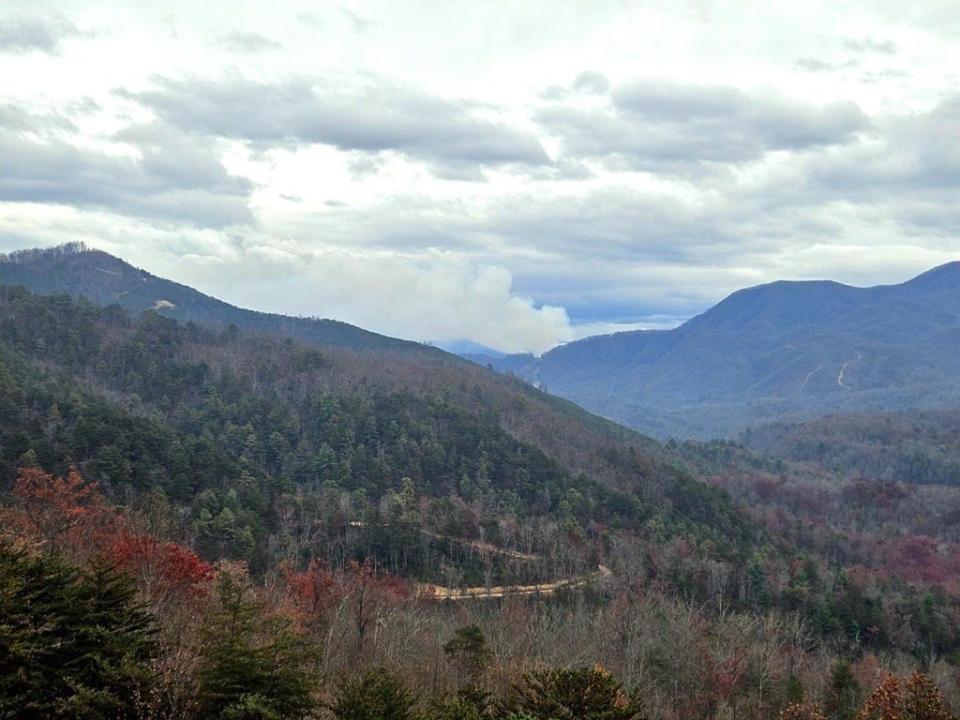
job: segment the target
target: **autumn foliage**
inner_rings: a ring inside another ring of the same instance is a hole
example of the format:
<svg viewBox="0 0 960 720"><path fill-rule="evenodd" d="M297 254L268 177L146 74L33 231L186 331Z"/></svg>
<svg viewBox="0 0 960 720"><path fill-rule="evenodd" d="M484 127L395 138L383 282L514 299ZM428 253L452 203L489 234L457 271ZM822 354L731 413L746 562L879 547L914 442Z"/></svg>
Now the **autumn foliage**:
<svg viewBox="0 0 960 720"><path fill-rule="evenodd" d="M76 469L71 468L66 477L56 477L38 468L21 468L12 493L19 501L32 530L45 541L50 542L62 537L95 517L102 510L101 499L94 485L85 481Z"/></svg>
<svg viewBox="0 0 960 720"><path fill-rule="evenodd" d="M203 596L209 592L209 585L215 575L213 567L187 548L176 543L161 540L152 535L125 530L118 533L108 548L109 556L121 567L140 579L146 596L156 599L164 599L172 595L186 596Z"/></svg>
<svg viewBox="0 0 960 720"><path fill-rule="evenodd" d="M789 705L779 713L779 720L828 720L818 704L813 703L795 703Z"/></svg>
<svg viewBox="0 0 960 720"><path fill-rule="evenodd" d="M856 720L951 720L951 716L945 708L943 698L940 692L927 676L919 672L915 672L904 682L891 674L875 689L858 715Z"/></svg>

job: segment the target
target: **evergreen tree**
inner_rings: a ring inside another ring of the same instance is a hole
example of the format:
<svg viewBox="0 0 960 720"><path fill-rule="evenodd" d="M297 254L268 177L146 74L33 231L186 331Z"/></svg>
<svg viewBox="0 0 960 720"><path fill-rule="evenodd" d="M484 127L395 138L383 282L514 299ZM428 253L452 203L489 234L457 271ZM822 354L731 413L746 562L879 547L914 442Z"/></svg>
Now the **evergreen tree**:
<svg viewBox="0 0 960 720"><path fill-rule="evenodd" d="M843 659L835 663L831 672L830 682L824 698L824 708L830 720L851 720L855 715L862 699L860 686L853 674L850 664Z"/></svg>
<svg viewBox="0 0 960 720"><path fill-rule="evenodd" d="M444 653L456 663L458 670L472 683L476 682L487 663L489 654L486 645L486 640L480 627L474 623L457 629L452 639L444 645Z"/></svg>
<svg viewBox="0 0 960 720"><path fill-rule="evenodd" d="M628 698L621 685L612 675L601 668L582 667L574 669L559 669L529 673L525 675L522 683L516 687L510 710L521 715L527 715L536 720L640 720L640 703Z"/></svg>
<svg viewBox="0 0 960 720"><path fill-rule="evenodd" d="M268 617L262 604L251 598L250 588L228 572L221 572L217 581L218 606L203 630L199 676L200 691L199 708L202 717L235 720L301 718L313 708L313 682L303 669L309 654L302 640L291 631L285 621Z"/></svg>
<svg viewBox="0 0 960 720"><path fill-rule="evenodd" d="M330 709L338 720L412 720L414 700L401 679L388 671L380 669L368 672L356 678L344 680Z"/></svg>
<svg viewBox="0 0 960 720"><path fill-rule="evenodd" d="M467 686L459 691L454 697L447 696L434 700L427 709L424 720L490 720L497 716L495 707L488 692L474 686Z"/></svg>
<svg viewBox="0 0 960 720"><path fill-rule="evenodd" d="M0 546L0 718L12 720L23 718L138 718L140 700L148 694L152 676L151 661L156 652L149 615L136 603L132 583L106 562L96 560L85 574L55 556L32 556L23 551Z"/></svg>

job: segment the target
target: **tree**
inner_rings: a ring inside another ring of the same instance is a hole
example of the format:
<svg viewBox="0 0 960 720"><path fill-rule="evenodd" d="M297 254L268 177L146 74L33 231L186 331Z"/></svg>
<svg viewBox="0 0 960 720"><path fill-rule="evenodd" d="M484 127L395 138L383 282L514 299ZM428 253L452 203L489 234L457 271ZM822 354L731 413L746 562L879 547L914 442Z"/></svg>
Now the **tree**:
<svg viewBox="0 0 960 720"><path fill-rule="evenodd" d="M891 674L874 691L858 715L856 720L952 720L945 708L943 698L939 691L926 675L916 670L904 684Z"/></svg>
<svg viewBox="0 0 960 720"><path fill-rule="evenodd" d="M95 560L85 573L54 555L32 556L23 551L0 546L0 719L32 718L138 718L153 681L152 662L156 654L151 618L135 600L135 590L129 579L104 560Z"/></svg>
<svg viewBox="0 0 960 720"><path fill-rule="evenodd" d="M486 665L489 655L486 645L486 640L480 627L474 623L457 629L453 638L444 645L444 651L448 658L454 661L459 671L469 679L471 683L476 682Z"/></svg>
<svg viewBox="0 0 960 720"><path fill-rule="evenodd" d="M861 702L861 689L853 673L849 662L840 659L833 666L829 685L826 691L824 699L824 706L827 714L833 720L850 720L854 717Z"/></svg>
<svg viewBox="0 0 960 720"><path fill-rule="evenodd" d="M574 669L560 669L532 672L525 675L522 682L514 688L514 696L509 709L515 713L526 714L537 720L639 720L641 707L638 702L628 698L621 685L611 674L601 668L582 667Z"/></svg>
<svg viewBox="0 0 960 720"><path fill-rule="evenodd" d="M343 587L340 594L349 599L357 638L356 652L357 658L362 656L367 630L371 623L377 620L384 608L401 600L409 594L409 590L404 581L398 577L377 571L371 558L367 558L363 563L351 562L342 575Z"/></svg>
<svg viewBox="0 0 960 720"><path fill-rule="evenodd" d="M48 542L59 539L68 531L82 523L94 513L99 497L96 492L96 486L85 482L76 469L71 468L65 478L56 477L36 467L22 467L19 472L12 494L19 499L38 536Z"/></svg>
<svg viewBox="0 0 960 720"><path fill-rule="evenodd" d="M289 623L283 619L269 616L264 605L253 598L251 589L240 572L221 570L217 579L217 605L202 632L200 652L199 685L199 710L202 717L226 720L280 720L286 718L301 718L315 707L312 697L313 683L303 668L309 654L302 640L289 629Z"/></svg>
<svg viewBox="0 0 960 720"><path fill-rule="evenodd" d="M385 670L381 669L368 672L357 678L345 680L340 684L334 703L328 707L338 720L413 720L414 699L400 678Z"/></svg>
<svg viewBox="0 0 960 720"><path fill-rule="evenodd" d="M475 686L469 686L459 690L455 696L436 699L430 703L425 714L425 720L490 720L498 715L495 714L496 709L491 700L489 693Z"/></svg>

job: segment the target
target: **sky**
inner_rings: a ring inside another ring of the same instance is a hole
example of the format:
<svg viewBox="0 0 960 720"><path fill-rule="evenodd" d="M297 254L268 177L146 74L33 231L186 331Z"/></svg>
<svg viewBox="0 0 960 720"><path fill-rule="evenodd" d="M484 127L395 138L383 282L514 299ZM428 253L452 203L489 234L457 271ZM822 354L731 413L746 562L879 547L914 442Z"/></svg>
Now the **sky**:
<svg viewBox="0 0 960 720"><path fill-rule="evenodd" d="M243 307L298 315L336 318L394 336L441 343L466 339L498 350L542 352L558 344L597 333L673 326L742 287L780 279L833 279L861 286L897 282L960 256L960 4L956 0L759 2L665 1L380 2L8 0L0 4L0 252L79 241Z"/></svg>

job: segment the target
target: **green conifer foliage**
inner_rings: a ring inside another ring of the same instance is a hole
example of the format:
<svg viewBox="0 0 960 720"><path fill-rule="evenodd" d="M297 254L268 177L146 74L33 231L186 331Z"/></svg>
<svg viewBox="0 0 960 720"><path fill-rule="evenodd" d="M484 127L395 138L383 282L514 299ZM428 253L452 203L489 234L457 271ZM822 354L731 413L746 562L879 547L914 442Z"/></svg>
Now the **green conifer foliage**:
<svg viewBox="0 0 960 720"><path fill-rule="evenodd" d="M356 678L346 680L341 684L334 703L329 707L337 720L413 720L414 699L400 678L383 669L368 672Z"/></svg>
<svg viewBox="0 0 960 720"><path fill-rule="evenodd" d="M152 678L152 660L156 652L149 616L136 601L134 588L127 577L118 573L107 561L95 561L89 570L82 573L55 556L30 554L10 547L0 547L0 718L137 718L143 697L147 697Z"/></svg>
<svg viewBox="0 0 960 720"><path fill-rule="evenodd" d="M523 682L516 687L511 709L520 716L528 716L537 720L640 720L640 706L636 700L628 698L621 685L612 675L601 668L582 667L573 669L556 669L529 673L524 676Z"/></svg>
<svg viewBox="0 0 960 720"><path fill-rule="evenodd" d="M309 658L305 645L283 618L270 617L247 584L229 572L220 572L217 583L218 605L204 628L200 646L201 662L199 673L200 697L200 715L205 718L237 720L300 718L308 714L314 705L312 697L313 683L305 668Z"/></svg>

